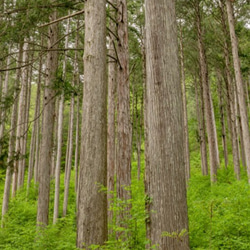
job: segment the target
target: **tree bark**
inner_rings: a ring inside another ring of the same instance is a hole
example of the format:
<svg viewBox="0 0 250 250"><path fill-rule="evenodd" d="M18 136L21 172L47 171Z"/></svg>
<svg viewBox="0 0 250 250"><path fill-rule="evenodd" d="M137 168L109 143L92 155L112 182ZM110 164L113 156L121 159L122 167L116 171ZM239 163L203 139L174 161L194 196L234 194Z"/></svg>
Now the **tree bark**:
<svg viewBox="0 0 250 250"><path fill-rule="evenodd" d="M184 132L185 144L184 148L185 158L184 156L185 164L186 182L188 182L190 178L190 161L189 146L189 142L188 123L187 109L186 90L185 75L184 60L183 43L182 30L182 26L180 29L180 57L181 73L182 93L182 97L184 116Z"/></svg>
<svg viewBox="0 0 250 250"><path fill-rule="evenodd" d="M24 180L24 175L25 167L24 163L25 159L25 138L26 116L26 106L27 102L28 86L28 67L24 67L21 71L22 71L21 82L21 89L19 102L18 117L18 122L16 147L16 151L18 155L18 159L16 163L17 165L18 174L17 179L17 187L18 189L23 186ZM28 44L26 40L24 43L23 51L24 49L22 63L25 64L28 62L28 55L27 51L28 49Z"/></svg>
<svg viewBox="0 0 250 250"><path fill-rule="evenodd" d="M37 226L43 226L48 225L49 213L49 206L50 184L50 171L52 162L53 140L53 134L55 106L55 91L52 87L55 79L58 61L58 51L49 51L47 55L46 70L46 75L44 94L44 104L42 127L42 136L40 153L39 162L39 190L38 199L37 222ZM49 26L48 39L48 48L57 48L57 45L54 45L58 38L58 29L57 24L53 24ZM57 15L54 11L50 16L51 21L55 20Z"/></svg>
<svg viewBox="0 0 250 250"><path fill-rule="evenodd" d="M224 158L225 168L227 168L228 164L228 154L227 143L226 130L225 119L224 102L223 93L222 78L218 71L217 73L218 89L219 104L220 114L221 131L221 135L223 148Z"/></svg>
<svg viewBox="0 0 250 250"><path fill-rule="evenodd" d="M118 60L119 62L117 72L117 167L117 174L116 172L117 178L116 182L117 190L117 198L124 201L130 199L130 191L126 190L126 187L130 187L131 183L131 135L130 106L130 99L129 76L129 65L128 42L128 33L127 0L118 0L118 18L117 16L118 24L118 47L117 45ZM121 215L122 218L122 212Z"/></svg>
<svg viewBox="0 0 250 250"><path fill-rule="evenodd" d="M250 138L247 112L246 103L242 78L240 66L240 62L238 54L238 43L237 38L235 33L234 20L232 2L228 0L226 0L226 5L227 9L228 19L230 33L232 49L233 58L236 83L237 94L239 103L239 111L241 119L241 124L242 128L244 149L243 149L245 154L246 162L248 177L248 181L250 184Z"/></svg>
<svg viewBox="0 0 250 250"><path fill-rule="evenodd" d="M18 101L19 101L18 94L19 81L21 73L21 71L19 68L16 72L15 88L14 95L14 100L12 112L11 117L11 126L9 140L8 156L7 163L7 167L6 174L4 191L2 207L2 223L1 225L3 228L4 224L4 216L8 210L10 196L11 188L11 184L12 176L14 168L14 163L15 147L16 131L17 121ZM23 51L22 50L22 45L18 48L20 48L19 55L19 63L21 60Z"/></svg>
<svg viewBox="0 0 250 250"><path fill-rule="evenodd" d="M201 75L202 88L203 92L203 97L205 108L205 113L206 127L208 140L209 152L210 172L210 176L211 182L216 182L217 170L219 166L218 145L217 141L216 130L214 122L213 106L212 104L211 93L209 84L208 75L207 63L204 45L202 33L201 21L199 1L196 1L195 7L196 15L196 21L198 38L199 60Z"/></svg>
<svg viewBox="0 0 250 250"><path fill-rule="evenodd" d="M81 145L79 181L77 217L77 247L89 249L91 244L99 245L103 245L107 238L107 195L102 191L100 191L100 186L107 186L107 94L106 71L106 0L90 0L85 3L85 40L84 63L84 90L83 105Z"/></svg>
<svg viewBox="0 0 250 250"><path fill-rule="evenodd" d="M65 181L64 192L63 211L63 216L66 216L67 210L68 200L69 190L71 171L72 164L73 148L73 138L74 118L74 101L75 101L74 97L74 93L71 94L70 111L70 116L68 136L67 147L67 154L65 168ZM65 54L65 63L64 67L65 71L64 78L66 74L66 65L67 59ZM70 24L69 20L68 18L67 29L67 33L69 32ZM68 38L65 43L65 47L67 46L68 48ZM74 78L72 82L73 84L74 87Z"/></svg>
<svg viewBox="0 0 250 250"><path fill-rule="evenodd" d="M226 38L228 35L228 29L226 23L226 17L224 8L225 8L224 0L221 0L220 3L221 20L223 33L225 38L224 39L224 50L223 48L225 63L225 75L226 75L225 79L227 98L227 99L229 122L228 126L230 129L232 149L234 167L234 171L236 175L236 178L239 179L240 177L240 166L239 149L238 142L236 125L237 119L234 106L235 101L233 83L231 73L231 66L229 52L229 46Z"/></svg>
<svg viewBox="0 0 250 250"><path fill-rule="evenodd" d="M195 88L196 100L197 112L198 130L199 130L198 134L198 138L200 146L201 161L201 165L202 175L206 176L207 174L208 176L208 167L207 152L206 133L205 134L206 128L204 113L204 104L202 90L202 84L199 91L196 77L194 78ZM200 99L199 97L200 95Z"/></svg>
<svg viewBox="0 0 250 250"><path fill-rule="evenodd" d="M9 78L9 71L6 71L5 76L4 83L0 93L1 93L2 97L1 95L0 105L1 103L0 118L0 142L4 139L3 137L4 135L6 115L6 104L8 94ZM10 63L11 56L8 56L6 64L7 64L7 68ZM0 143L0 157L2 153L2 147L3 143ZM11 50L10 45L8 51L10 54Z"/></svg>
<svg viewBox="0 0 250 250"><path fill-rule="evenodd" d="M107 181L108 197L107 195L108 201L108 207L109 209L113 202L115 183L115 165L116 145L115 140L116 136L115 125L115 119L116 99L117 77L117 61L111 61L108 66L108 128L107 133L108 131L107 138ZM110 15L112 15L112 19L110 19L109 25L109 29L113 32L109 34L109 49L108 54L114 58L116 58L115 45L116 47L116 38L112 33L117 34L116 23L113 21L116 20L117 12L111 5L110 10ZM108 209L108 219L109 225L113 219L113 211ZM117 6L117 0L111 0L110 2L115 6Z"/></svg>
<svg viewBox="0 0 250 250"><path fill-rule="evenodd" d="M184 156L183 109L181 91L181 81L179 71L178 52L177 29L175 10L175 1L169 0L145 0L146 14L146 71L147 75L146 80L147 84L146 89L147 106L146 110L147 114L147 137L148 141L147 150L146 183L145 182L146 194L146 208L149 214L149 218L146 223L147 227L147 235L150 242L150 247L157 243L160 249L172 249L174 250L189 249L189 238L186 233L180 237L172 237L162 236L163 231L169 234L180 234L184 230L188 230L187 204L186 195Z"/></svg>

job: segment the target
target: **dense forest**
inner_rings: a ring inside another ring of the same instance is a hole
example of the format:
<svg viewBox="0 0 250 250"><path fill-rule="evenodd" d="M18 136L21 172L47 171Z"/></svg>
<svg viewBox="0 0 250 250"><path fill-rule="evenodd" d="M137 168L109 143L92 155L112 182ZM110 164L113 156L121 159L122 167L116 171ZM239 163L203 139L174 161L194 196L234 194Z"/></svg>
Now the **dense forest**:
<svg viewBox="0 0 250 250"><path fill-rule="evenodd" d="M244 0L34 0L1 0L0 5L0 202L1 212L0 249L93 249L159 249L163 250L208 249L250 249L250 135L249 131L250 99L250 0Z"/></svg>

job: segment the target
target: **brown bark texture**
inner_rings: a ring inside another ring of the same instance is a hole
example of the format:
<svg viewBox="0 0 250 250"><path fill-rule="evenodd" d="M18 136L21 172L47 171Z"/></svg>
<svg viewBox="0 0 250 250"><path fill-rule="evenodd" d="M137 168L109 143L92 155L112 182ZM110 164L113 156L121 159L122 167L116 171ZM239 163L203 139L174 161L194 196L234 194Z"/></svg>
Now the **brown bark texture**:
<svg viewBox="0 0 250 250"><path fill-rule="evenodd" d="M242 131L242 135L243 149L246 162L248 178L248 182L250 183L250 138L249 129L248 118L247 109L244 91L244 87L241 73L239 56L238 53L238 43L235 31L234 17L233 10L232 2L228 0L226 0L226 4L228 19L231 42L233 59L234 68L236 83L236 91L238 100L239 108L240 119Z"/></svg>
<svg viewBox="0 0 250 250"><path fill-rule="evenodd" d="M43 225L47 225L49 217L49 206L50 184L50 173L52 161L53 145L53 130L54 126L55 106L55 91L53 88L54 80L55 80L58 61L58 51L49 51L47 55L46 72L47 76L45 81L44 98L44 103L42 125L42 136L38 169L39 173L39 180L38 178L39 186L38 201L37 218L37 222L38 226ZM48 48L57 48L57 45L54 45L58 38L58 28L57 24L53 24L49 27L48 38ZM53 12L50 17L51 21L56 19L57 13Z"/></svg>
<svg viewBox="0 0 250 250"><path fill-rule="evenodd" d="M146 177L145 187L146 189L146 208L149 214L147 222L147 235L150 241L150 246L157 244L158 249L178 250L189 249L189 237L184 231L188 231L188 226L184 158L183 108L182 104L181 81L179 72L177 29L175 10L175 1L169 0L145 0L146 14L146 96L147 100L146 104L147 130L147 154ZM185 233L179 238L175 237L161 236L165 232L170 234L177 233L175 234Z"/></svg>
<svg viewBox="0 0 250 250"><path fill-rule="evenodd" d="M77 247L89 249L91 244L99 245L103 245L107 238L107 197L105 192L99 190L101 185L107 186L107 104L106 61L106 0L90 0L85 3L85 40L84 63L84 90L83 103L82 124L81 147L80 162L79 183L78 198L77 221Z"/></svg>

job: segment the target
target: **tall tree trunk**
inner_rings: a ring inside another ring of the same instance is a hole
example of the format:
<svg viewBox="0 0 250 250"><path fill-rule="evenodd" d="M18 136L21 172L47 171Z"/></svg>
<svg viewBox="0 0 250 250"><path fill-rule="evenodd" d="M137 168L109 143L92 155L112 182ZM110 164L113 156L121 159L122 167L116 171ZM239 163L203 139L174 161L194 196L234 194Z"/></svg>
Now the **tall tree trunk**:
<svg viewBox="0 0 250 250"><path fill-rule="evenodd" d="M18 95L16 101L17 102L16 113L17 118L15 118L16 120L14 125L12 126L17 127L15 130L15 134L12 135L17 137L15 139L13 142L15 145L12 151L14 156L14 152L19 158L19 153L17 150L17 143L19 142L20 132L20 120L21 118L18 114L20 106L20 98L22 89L22 85L18 82L16 86L17 89L20 88L19 92L18 90ZM13 167L12 186L12 197L14 197L17 189L17 185L18 169L18 161L15 160L13 163ZM21 79L21 67L20 69L21 64L23 56L23 43L22 41L19 45L18 67L19 69L17 72L17 78L18 80Z"/></svg>
<svg viewBox="0 0 250 250"><path fill-rule="evenodd" d="M196 14L196 21L198 38L199 60L201 74L201 78L203 93L203 98L205 106L206 127L208 140L209 150L210 172L210 176L211 182L216 182L217 170L219 166L218 146L214 122L213 106L212 103L211 94L208 77L208 73L206 57L203 39L202 33L201 20L199 1L196 0L195 8Z"/></svg>
<svg viewBox="0 0 250 250"><path fill-rule="evenodd" d="M75 138L75 158L74 162L75 166L75 191L77 194L78 181L79 163L79 146L80 118L80 101L79 94L78 92L76 99L76 119ZM80 85L79 66L78 62L78 58L79 56L77 51L75 52L74 71L74 77L76 89L79 89ZM79 30L77 30L76 41L76 48L78 47L79 41ZM79 28L79 19L77 22L77 28Z"/></svg>
<svg viewBox="0 0 250 250"><path fill-rule="evenodd" d="M184 155L185 165L186 181L187 183L190 178L190 161L189 146L189 142L188 123L187 108L186 91L185 74L184 61L183 42L182 31L182 27L180 27L180 58L181 64L180 62L181 68L181 73L182 93L182 97L184 116L184 134L185 142L184 149L185 157Z"/></svg>
<svg viewBox="0 0 250 250"><path fill-rule="evenodd" d="M228 154L227 143L226 130L225 119L224 104L223 93L222 78L218 71L217 73L218 89L219 104L220 114L221 132L222 141L224 157L225 167L226 169L228 165Z"/></svg>
<svg viewBox="0 0 250 250"><path fill-rule="evenodd" d="M57 221L59 215L59 211L60 191L60 181L61 163L63 135L63 123L64 103L64 91L63 89L59 99L58 114L57 138L57 151L56 156L55 177L55 187L54 206L53 223L54 225ZM63 80L66 80L67 57L66 51L64 55L63 68ZM69 25L70 23L68 18L67 22L66 33L69 33ZM68 37L67 35L65 42L65 48L69 47L68 46Z"/></svg>
<svg viewBox="0 0 250 250"><path fill-rule="evenodd" d="M0 157L2 153L2 147L3 143L1 143L1 142L4 138L3 139L5 127L6 113L7 98L8 94L9 78L9 71L6 71L5 76L4 83L0 93L1 95L0 105L1 107L0 114ZM7 59L7 68L10 64L10 62L11 56L8 56ZM10 45L8 51L10 54L11 50Z"/></svg>
<svg viewBox="0 0 250 250"><path fill-rule="evenodd" d="M40 147L40 119L41 113L40 115L41 103L41 91L40 89L39 96L37 96L37 113L38 115L35 122L37 123L36 130L36 139L35 152L34 171L34 182L35 184L38 183L39 172L38 169L39 157ZM42 64L43 59L42 55L40 58L39 65L39 70L38 83L37 83L39 88L41 89L42 76L41 72L43 63ZM41 44L43 45L43 40L42 38Z"/></svg>
<svg viewBox="0 0 250 250"><path fill-rule="evenodd" d="M107 238L107 196L104 192L100 192L100 185L107 186L107 97L106 70L106 0L92 0L85 2L85 40L84 63L84 88L81 143L82 141L80 160L79 186L78 195L77 224L77 247L81 248L85 247L88 249L91 244L99 245L103 245Z"/></svg>
<svg viewBox="0 0 250 250"><path fill-rule="evenodd" d="M107 195L108 201L108 208L110 208L114 194L115 180L115 160L116 150L115 139L116 135L115 130L115 120L116 98L117 76L117 61L111 61L108 66L108 119L107 142L107 181L108 197ZM112 18L109 23L109 28L111 31L109 35L109 49L108 53L111 57L116 58L116 42L115 44L116 38L112 33L117 34L116 23L113 21L116 20L117 12L111 5L110 7L110 14ZM113 219L113 211L109 209L108 212L108 222L111 223ZM112 0L110 1L115 7L117 4L117 0Z"/></svg>
<svg viewBox="0 0 250 250"><path fill-rule="evenodd" d="M21 85L21 89L19 103L18 115L17 134L16 147L16 151L18 155L18 159L16 163L17 165L17 169L18 173L17 178L17 188L19 188L23 186L24 180L24 166L23 162L25 161L25 150L24 148L25 140L26 108L27 99L28 79L28 69L29 68L26 67L22 68ZM28 48L28 44L25 40L23 48L23 51L24 49L22 63L25 64L28 62L28 54L27 52Z"/></svg>
<svg viewBox="0 0 250 250"><path fill-rule="evenodd" d="M16 136L17 116L19 96L18 93L19 81L21 73L21 69L19 67L16 72L16 77L15 84L14 89L15 87L14 96L14 100L12 112L11 117L11 126L9 140L8 156L7 163L8 164L6 172L5 184L4 191L2 207L2 222L1 226L3 227L4 223L3 219L8 209L10 196L12 175L14 168L15 142ZM20 48L18 60L19 64L21 62L22 54L23 53L22 49L22 45L18 48Z"/></svg>
<svg viewBox="0 0 250 250"><path fill-rule="evenodd" d="M63 216L66 216L67 210L68 200L69 190L71 171L72 164L73 146L73 138L74 118L74 93L71 94L70 113L70 118L68 132L67 150L67 154L65 168L65 181L64 192L63 211ZM68 18L67 29L67 31L65 32L69 33L70 23ZM65 56L65 73L64 78L66 74L66 54ZM65 47L68 47L68 38L65 43ZM73 79L73 87L75 79Z"/></svg>
<svg viewBox="0 0 250 250"><path fill-rule="evenodd" d="M128 32L127 1L125 0L118 0L118 27L118 44L117 48L119 65L118 64L117 77L117 105L118 109L117 114L117 171L117 178L116 182L117 190L117 198L123 200L128 200L130 197L130 192L124 187L129 187L131 184L131 133L130 110L130 99L129 76Z"/></svg>
<svg viewBox="0 0 250 250"><path fill-rule="evenodd" d="M52 88L56 75L58 60L58 52L50 50L47 55L46 70L46 77L44 93L44 104L42 127L42 137L40 153L39 162L39 191L38 198L37 221L38 226L43 226L48 224L49 214L49 206L50 184L50 171L52 162L53 138L53 130L55 107L55 90ZM58 47L55 44L58 38L58 28L57 23L49 25L48 40L48 48L52 48L56 49ZM49 16L51 21L55 20L57 16L56 11Z"/></svg>
<svg viewBox="0 0 250 250"><path fill-rule="evenodd" d="M179 233L184 230L188 230L187 204L186 195L184 156L183 109L181 91L181 81L179 71L178 52L177 29L175 10L175 1L169 0L145 0L146 12L146 42L147 104L147 136L148 141L146 175L146 181L145 185L147 194L146 207L149 214L149 218L147 222L147 235L150 241L150 245L158 244L159 249L189 249L189 236L185 233L180 239L175 237L162 237L162 232L175 233Z"/></svg>
<svg viewBox="0 0 250 250"><path fill-rule="evenodd" d="M237 119L234 106L235 106L234 90L232 78L231 73L231 66L229 52L229 47L228 42L226 38L228 37L228 29L226 23L225 7L224 0L221 0L220 3L221 21L223 33L225 38L224 39L224 46L223 50L225 62L225 75L226 75L225 79L227 98L228 111L229 121L228 126L230 131L232 148L233 159L234 167L234 171L236 175L236 178L239 179L240 177L240 165L239 150L236 125Z"/></svg>
<svg viewBox="0 0 250 250"><path fill-rule="evenodd" d="M233 59L234 65L234 69L235 73L237 94L239 103L239 111L241 119L241 123L243 136L244 151L246 160L247 171L248 175L248 180L250 184L250 138L248 121L248 117L247 112L246 103L242 78L240 66L240 62L238 54L238 45L237 38L235 33L234 20L233 12L232 1L226 0L226 5L227 9L228 19L230 33L232 48Z"/></svg>
<svg viewBox="0 0 250 250"><path fill-rule="evenodd" d="M40 102L40 85L39 80L37 84L36 101L35 110L33 122L32 134L31 138L30 147L29 160L28 173L27 190L27 194L29 191L30 183L33 177L34 169L36 147L37 133L37 126L39 126L39 121L38 116L39 118Z"/></svg>
<svg viewBox="0 0 250 250"><path fill-rule="evenodd" d="M53 224L55 224L58 218L59 214L59 210L60 190L60 175L61 165L62 145L63 125L63 121L64 101L64 93L62 93L59 100L59 107L58 120L57 139L57 148L56 159L55 178L55 188L54 205Z"/></svg>
<svg viewBox="0 0 250 250"><path fill-rule="evenodd" d="M198 87L196 76L194 79L195 87L196 100L197 112L198 130L199 130L198 134L199 138L200 149L201 159L201 165L202 175L208 175L208 167L207 152L206 133L205 134L206 129L204 113L204 103L202 91L202 84L199 92ZM199 97L200 95L200 99Z"/></svg>

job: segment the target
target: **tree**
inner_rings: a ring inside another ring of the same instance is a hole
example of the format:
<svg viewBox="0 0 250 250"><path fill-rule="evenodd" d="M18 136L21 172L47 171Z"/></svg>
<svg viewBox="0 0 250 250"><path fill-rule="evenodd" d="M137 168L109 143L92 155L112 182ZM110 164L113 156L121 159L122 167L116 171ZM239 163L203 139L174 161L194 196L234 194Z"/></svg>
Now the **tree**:
<svg viewBox="0 0 250 250"><path fill-rule="evenodd" d="M115 61L116 55L116 38L114 34L117 34L116 23L117 10L113 7L117 5L117 0L111 0L110 13L111 19L110 17L109 27L110 31L109 36L109 47L108 56L112 57L109 63L108 68L108 114L107 147L107 177L108 199L108 209L112 202L112 200L115 184L115 157L116 145L115 141L116 137L115 119L116 99L117 77L117 58ZM110 223L113 218L113 211L108 210L108 222Z"/></svg>
<svg viewBox="0 0 250 250"><path fill-rule="evenodd" d="M129 187L131 183L131 134L130 111L130 99L129 76L129 62L128 39L128 27L127 4L127 0L119 0L117 5L118 13L117 19L118 23L117 25L118 33L118 44L117 49L118 59L117 82L117 149L117 197L122 200L126 200L130 198L130 192L124 187Z"/></svg>
<svg viewBox="0 0 250 250"><path fill-rule="evenodd" d="M43 114L42 125L42 138L40 152L38 172L39 170L39 188L38 201L37 218L37 222L38 226L44 225L48 225L49 213L49 206L50 184L50 171L52 162L53 140L54 117L55 113L55 91L53 87L56 76L57 67L58 61L58 52L56 51L50 50L47 55L46 70L46 75L44 94ZM49 25L48 40L48 48L55 49L57 48L58 31L58 27L57 23ZM56 19L57 13L53 12L50 16L50 20L52 21Z"/></svg>
<svg viewBox="0 0 250 250"><path fill-rule="evenodd" d="M235 76L236 82L237 96L239 103L239 108L240 118L243 136L242 137L244 146L242 150L243 150L245 154L246 162L248 177L248 181L250 184L250 138L248 121L248 117L245 96L244 91L244 87L241 73L240 62L238 52L238 43L237 38L235 33L234 20L233 9L232 2L234 2L234 0L226 0L226 4L228 19L229 27L231 42L233 59Z"/></svg>
<svg viewBox="0 0 250 250"><path fill-rule="evenodd" d="M188 235L184 233L188 228L185 178L184 155L183 111L181 90L182 92L181 81L179 71L178 52L177 29L175 10L175 1L167 0L145 0L146 12L146 79L147 83L146 88L146 94L147 140L147 154L146 177L145 185L146 191L146 205L149 215L147 222L147 235L151 242L150 245L159 244L159 249L189 249L189 240ZM181 240L177 237L168 237L166 235L180 235Z"/></svg>
<svg viewBox="0 0 250 250"><path fill-rule="evenodd" d="M194 4L196 20L197 32L198 38L199 60L201 78L202 90L203 97L205 109L205 116L207 133L209 150L210 174L211 182L216 182L217 169L220 163L219 158L218 148L217 135L215 123L213 106L208 76L208 69L204 43L201 19L200 0L195 0Z"/></svg>
<svg viewBox="0 0 250 250"><path fill-rule="evenodd" d="M107 239L107 197L105 193L99 190L100 186L106 186L107 182L107 100L106 65L106 0L90 0L85 3L85 40L84 63L84 91L83 104L81 146L80 162L79 183L78 196L77 219L77 247L82 248L84 245L87 249L91 244L102 245Z"/></svg>

